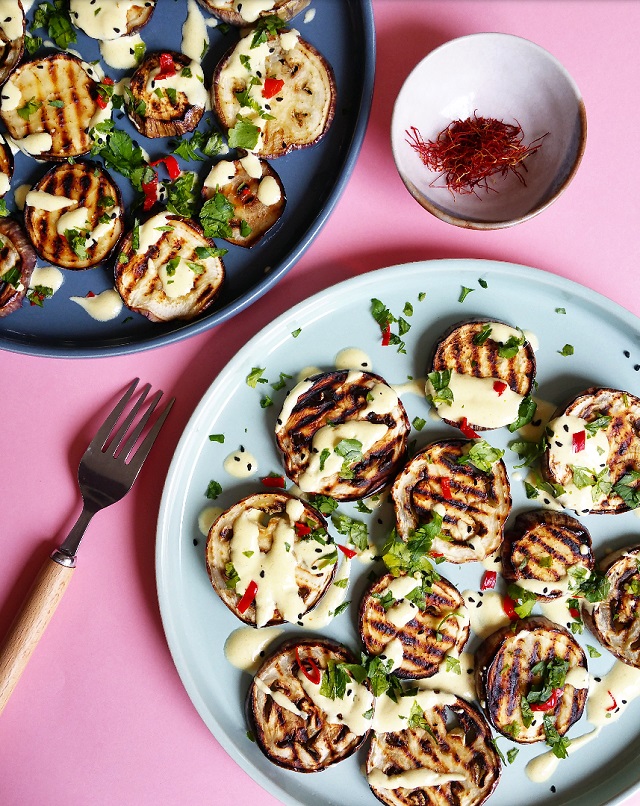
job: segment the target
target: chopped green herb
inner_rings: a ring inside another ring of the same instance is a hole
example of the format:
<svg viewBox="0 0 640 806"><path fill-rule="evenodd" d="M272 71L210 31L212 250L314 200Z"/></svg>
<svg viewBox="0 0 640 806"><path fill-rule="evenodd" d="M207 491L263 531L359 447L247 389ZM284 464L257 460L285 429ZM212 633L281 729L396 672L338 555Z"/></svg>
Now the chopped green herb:
<svg viewBox="0 0 640 806"><path fill-rule="evenodd" d="M238 115L234 126L228 131L228 142L230 148L243 148L249 151L253 150L257 145L260 133L260 129L248 119Z"/></svg>
<svg viewBox="0 0 640 806"><path fill-rule="evenodd" d="M216 500L222 492L222 487L218 481L211 480L208 485L205 494L206 498L212 500Z"/></svg>
<svg viewBox="0 0 640 806"><path fill-rule="evenodd" d="M568 756L567 749L571 743L568 738L559 734L556 728L552 717L548 714L544 714L543 719L546 742L551 748L554 755L559 759L563 759Z"/></svg>
<svg viewBox="0 0 640 806"><path fill-rule="evenodd" d="M462 286L460 294L458 300L459 303L462 303L470 293L475 289L471 288Z"/></svg>
<svg viewBox="0 0 640 806"><path fill-rule="evenodd" d="M293 338L297 338L300 334L302 331L301 327L291 332L291 334Z"/></svg>
<svg viewBox="0 0 640 806"><path fill-rule="evenodd" d="M467 453L459 457L457 461L460 464L471 464L483 472L487 473L491 472L493 465L501 459L504 454L504 450L492 447L485 439L474 441Z"/></svg>
<svg viewBox="0 0 640 806"><path fill-rule="evenodd" d="M560 355L565 356L570 356L574 354L574 348L573 346L569 344L565 344L562 350L557 351Z"/></svg>
<svg viewBox="0 0 640 806"><path fill-rule="evenodd" d="M453 393L449 386L451 378L451 370L447 369L446 370L430 372L427 377L429 382L434 390L432 394L427 394L427 399L434 405L438 403L444 403L451 405L454 399Z"/></svg>
<svg viewBox="0 0 640 806"><path fill-rule="evenodd" d="M367 525L363 522L341 513L336 513L332 515L332 522L337 531L341 534L346 536L349 542L359 551L365 551L368 547L368 530ZM330 514L322 509L322 505L318 507L314 502L313 505L324 514ZM319 498L316 495L315 499Z"/></svg>
<svg viewBox="0 0 640 806"><path fill-rule="evenodd" d="M246 378L246 384L252 388L256 388L257 383L265 383L269 382L261 375L265 370L265 368L258 367L254 367L251 371Z"/></svg>
<svg viewBox="0 0 640 806"><path fill-rule="evenodd" d="M209 434L209 439L211 442L224 443L225 439L224 434Z"/></svg>
<svg viewBox="0 0 640 806"><path fill-rule="evenodd" d="M77 41L75 30L70 18L67 0L53 0L53 2L42 2L36 8L33 19L33 30L45 28L49 36L60 49L66 50L69 45Z"/></svg>
<svg viewBox="0 0 640 806"><path fill-rule="evenodd" d="M601 657L601 653L594 647L590 645L587 644L587 649L590 657L592 658L596 658Z"/></svg>
<svg viewBox="0 0 640 806"><path fill-rule="evenodd" d="M563 307L559 307L554 309L557 314L562 314L562 315L566 314L566 309Z"/></svg>
<svg viewBox="0 0 640 806"><path fill-rule="evenodd" d="M417 416L413 419L412 423L413 427L418 431L420 431L424 428L426 424L426 420L420 417Z"/></svg>

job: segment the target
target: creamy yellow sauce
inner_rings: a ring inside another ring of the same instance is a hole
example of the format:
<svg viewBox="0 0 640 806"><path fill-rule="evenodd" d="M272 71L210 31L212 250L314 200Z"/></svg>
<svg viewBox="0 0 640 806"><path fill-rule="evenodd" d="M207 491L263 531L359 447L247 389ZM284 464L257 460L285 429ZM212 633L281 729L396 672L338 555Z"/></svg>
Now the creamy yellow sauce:
<svg viewBox="0 0 640 806"><path fill-rule="evenodd" d="M264 659L267 647L285 631L280 627L265 627L261 629L256 629L252 627L243 627L235 630L227 637L224 647L224 653L227 661L235 667L251 674L255 674Z"/></svg>
<svg viewBox="0 0 640 806"><path fill-rule="evenodd" d="M354 347L348 347L339 351L335 359L335 366L337 370L358 370L372 372L372 362L368 354L360 348Z"/></svg>
<svg viewBox="0 0 640 806"><path fill-rule="evenodd" d="M248 478L254 475L258 472L258 463L256 457L242 446L239 449L235 450L226 457L223 463L223 468L227 473L235 478L240 479Z"/></svg>
<svg viewBox="0 0 640 806"><path fill-rule="evenodd" d="M92 297L85 297L71 296L70 300L74 302L84 309L94 320L102 322L113 320L119 316L122 310L123 304L122 299L115 289L108 289Z"/></svg>

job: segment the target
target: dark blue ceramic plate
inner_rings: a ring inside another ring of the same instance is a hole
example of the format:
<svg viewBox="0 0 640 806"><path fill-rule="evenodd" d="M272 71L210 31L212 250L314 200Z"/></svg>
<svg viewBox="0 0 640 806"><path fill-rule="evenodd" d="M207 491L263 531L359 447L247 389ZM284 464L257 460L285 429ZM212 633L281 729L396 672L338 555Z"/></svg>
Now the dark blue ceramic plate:
<svg viewBox="0 0 640 806"><path fill-rule="evenodd" d="M273 161L286 189L288 204L279 225L250 251L219 242L230 249L224 259L227 270L226 285L214 306L203 316L192 323L153 323L125 309L118 318L104 324L96 321L68 298L72 295L83 296L113 287L112 266L104 265L84 271L64 271L64 285L42 308L24 305L22 309L0 320L0 348L45 357L90 357L132 353L175 342L204 331L240 312L278 283L309 246L333 210L351 174L364 137L372 99L375 61L375 38L371 0L314 0L309 8L316 10L312 20L300 13L291 24L327 58L335 73L338 96L336 114L330 130L319 144ZM151 22L140 32L149 50L180 50L182 26L187 16L187 0L159 0ZM209 27L210 48L204 61L205 76L210 75L217 61L236 40L238 34ZM149 140L137 134L126 118L121 120L117 111L113 115L117 126L128 131L154 160L171 152L168 138ZM37 181L48 168L18 153L11 188ZM89 62L101 58L97 42L78 32L78 43L71 47ZM211 162L180 162L184 170L196 170L203 179L210 169ZM128 181L112 172L127 201L132 198ZM117 80L124 74L103 64L106 74ZM15 209L12 190L6 197L9 209ZM204 128L210 112L199 126Z"/></svg>

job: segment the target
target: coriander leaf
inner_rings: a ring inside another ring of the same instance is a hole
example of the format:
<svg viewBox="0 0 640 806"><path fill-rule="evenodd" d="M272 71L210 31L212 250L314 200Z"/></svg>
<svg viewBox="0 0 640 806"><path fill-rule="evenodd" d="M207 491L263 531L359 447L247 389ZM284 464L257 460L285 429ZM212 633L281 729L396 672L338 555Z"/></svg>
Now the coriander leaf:
<svg viewBox="0 0 640 806"><path fill-rule="evenodd" d="M166 205L169 211L188 218L193 218L199 205L200 199L198 178L195 172L185 171L172 182L162 182L163 186L166 192Z"/></svg>
<svg viewBox="0 0 640 806"><path fill-rule="evenodd" d="M252 388L256 388L257 383L267 383L267 380L262 377L262 374L265 370L265 368L258 367L254 367L246 377L246 384Z"/></svg>
<svg viewBox="0 0 640 806"><path fill-rule="evenodd" d="M230 223L234 216L234 207L222 193L216 192L213 197L207 200L200 211L199 218L204 230L205 237L209 238L213 238L217 237L226 238L232 237L232 229Z"/></svg>
<svg viewBox="0 0 640 806"><path fill-rule="evenodd" d="M344 514L337 513L332 516L332 522L337 531L341 534L346 536L358 551L365 551L368 547L368 527L364 522L354 519Z"/></svg>
<svg viewBox="0 0 640 806"><path fill-rule="evenodd" d="M212 500L216 500L222 492L222 487L218 481L211 480L208 485L205 494L206 498Z"/></svg>
<svg viewBox="0 0 640 806"><path fill-rule="evenodd" d="M248 119L238 115L234 126L228 132L228 142L230 148L242 148L250 151L254 149L257 145L260 133L260 129Z"/></svg>
<svg viewBox="0 0 640 806"><path fill-rule="evenodd" d="M259 19L254 28L250 49L255 49L260 45L267 42L271 38L277 34L279 30L286 27L286 23L283 19L276 15L269 15Z"/></svg>
<svg viewBox="0 0 640 806"><path fill-rule="evenodd" d="M560 355L565 356L570 356L574 354L574 348L573 346L569 344L565 344L563 348L561 350L557 351Z"/></svg>
<svg viewBox="0 0 640 806"><path fill-rule="evenodd" d="M571 743L568 738L559 734L554 724L552 716L545 714L543 718L546 742L551 748L555 756L560 759L564 759L568 756L567 749Z"/></svg>
<svg viewBox="0 0 640 806"><path fill-rule="evenodd" d="M434 392L427 395L428 400L433 404L444 403L451 405L454 399L453 393L449 386L451 378L451 370L446 370L430 372L427 377Z"/></svg>
<svg viewBox="0 0 640 806"><path fill-rule="evenodd" d="M483 472L487 473L491 472L493 465L503 457L505 451L492 446L485 440L478 440L473 443L467 453L457 459L458 464L471 464Z"/></svg>
<svg viewBox="0 0 640 806"><path fill-rule="evenodd" d="M462 286L460 294L458 300L459 303L462 303L470 293L475 289L471 288Z"/></svg>
<svg viewBox="0 0 640 806"><path fill-rule="evenodd" d="M537 404L529 394L520 402L518 410L518 417L514 422L508 425L508 429L510 432L514 432L529 424L535 415L537 408Z"/></svg>
<svg viewBox="0 0 640 806"><path fill-rule="evenodd" d="M61 50L66 50L69 45L77 41L76 33L71 21L68 8L68 3L63 0L53 0L53 3L47 2L40 3L37 7L33 19L33 30L45 28L49 36Z"/></svg>

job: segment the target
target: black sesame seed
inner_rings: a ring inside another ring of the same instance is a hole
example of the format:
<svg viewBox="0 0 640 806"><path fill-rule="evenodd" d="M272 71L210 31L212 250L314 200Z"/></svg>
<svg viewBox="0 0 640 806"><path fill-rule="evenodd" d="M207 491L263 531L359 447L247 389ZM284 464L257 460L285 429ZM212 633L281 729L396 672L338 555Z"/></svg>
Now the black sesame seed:
<svg viewBox="0 0 640 806"><path fill-rule="evenodd" d="M594 680L597 682L601 682L601 678L599 677L594 677Z"/></svg>
<svg viewBox="0 0 640 806"><path fill-rule="evenodd" d="M563 428L568 434L569 430L569 426L566 424L565 425L564 423Z"/></svg>
<svg viewBox="0 0 640 806"><path fill-rule="evenodd" d="M263 568L260 572L260 578L264 578L265 576L265 572Z"/></svg>
<svg viewBox="0 0 640 806"><path fill-rule="evenodd" d="M252 463L247 463L247 470L250 471L251 471L252 467Z"/></svg>
<svg viewBox="0 0 640 806"><path fill-rule="evenodd" d="M623 353L623 355L627 358L631 357L630 356L630 352L628 350L624 350Z"/></svg>
<svg viewBox="0 0 640 806"><path fill-rule="evenodd" d="M550 788L550 790L552 793L556 793L556 788L553 784Z"/></svg>
<svg viewBox="0 0 640 806"><path fill-rule="evenodd" d="M197 546L199 541L197 540L199 539L195 538L193 540L193 545L196 546Z"/></svg>

